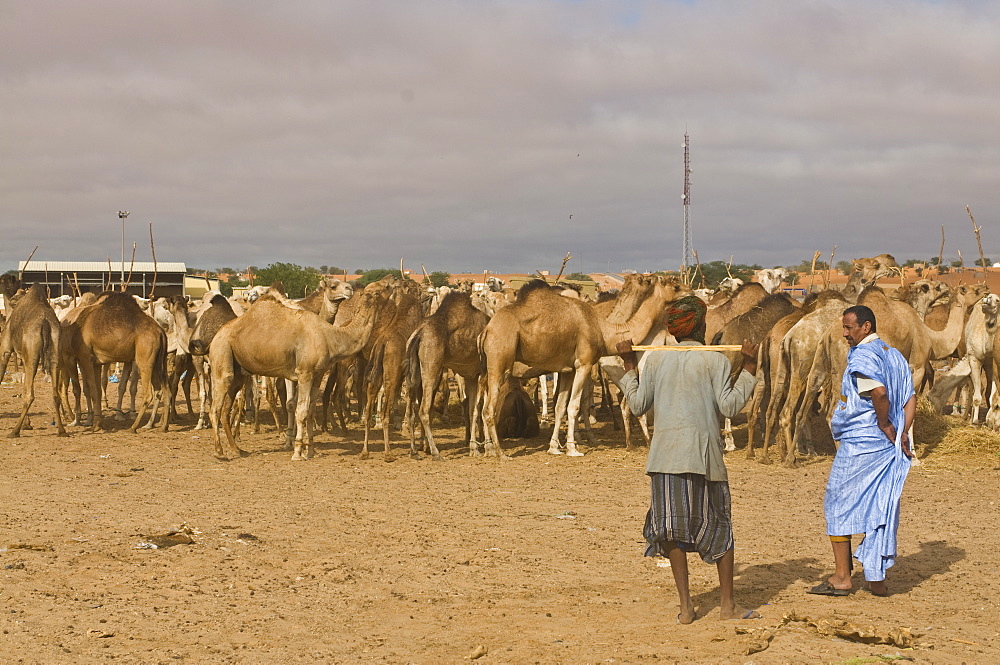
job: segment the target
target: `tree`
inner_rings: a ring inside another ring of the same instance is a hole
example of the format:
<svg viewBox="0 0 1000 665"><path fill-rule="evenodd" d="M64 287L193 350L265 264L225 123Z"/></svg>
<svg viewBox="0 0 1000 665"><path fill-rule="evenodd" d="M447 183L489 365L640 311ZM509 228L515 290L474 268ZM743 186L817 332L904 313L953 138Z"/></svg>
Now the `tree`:
<svg viewBox="0 0 1000 665"><path fill-rule="evenodd" d="M564 276L565 279L569 280L578 281L593 282L594 280L587 274L578 272L574 272Z"/></svg>
<svg viewBox="0 0 1000 665"><path fill-rule="evenodd" d="M836 265L837 270L844 275L848 275L852 272L853 268L853 263L848 260L840 260Z"/></svg>
<svg viewBox="0 0 1000 665"><path fill-rule="evenodd" d="M400 273L399 269L374 269L370 270L357 272L361 275L360 281L361 285L366 285L376 281L390 274L399 275ZM406 279L411 279L408 275Z"/></svg>
<svg viewBox="0 0 1000 665"><path fill-rule="evenodd" d="M992 266L993 262L991 258L985 257L985 264L983 259L975 259L975 265L980 266L986 266L984 267Z"/></svg>
<svg viewBox="0 0 1000 665"><path fill-rule="evenodd" d="M447 272L441 271L434 271L429 274L428 277L430 284L436 288L447 285L449 284L451 275Z"/></svg>
<svg viewBox="0 0 1000 665"><path fill-rule="evenodd" d="M704 277L705 284L707 288L716 288L722 280L729 276L729 274L746 282L750 281L755 271L759 270L763 267L757 264L752 265L736 264L730 266L727 273L727 263L723 261L719 260L701 264L701 270Z"/></svg>
<svg viewBox="0 0 1000 665"><path fill-rule="evenodd" d="M304 297L314 290L319 282L319 272L314 268L304 268L295 264L278 262L271 264L257 271L255 277L257 283L263 285L269 285L277 281L282 282L289 297Z"/></svg>

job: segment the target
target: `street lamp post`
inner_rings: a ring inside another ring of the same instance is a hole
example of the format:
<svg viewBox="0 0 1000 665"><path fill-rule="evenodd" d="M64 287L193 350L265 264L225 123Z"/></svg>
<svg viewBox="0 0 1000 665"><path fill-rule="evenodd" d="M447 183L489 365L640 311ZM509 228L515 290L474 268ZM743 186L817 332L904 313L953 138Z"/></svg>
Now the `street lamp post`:
<svg viewBox="0 0 1000 665"><path fill-rule="evenodd" d="M122 222L121 260L121 286L124 290L124 258L125 236L125 221L129 214L129 211L119 211L118 215Z"/></svg>

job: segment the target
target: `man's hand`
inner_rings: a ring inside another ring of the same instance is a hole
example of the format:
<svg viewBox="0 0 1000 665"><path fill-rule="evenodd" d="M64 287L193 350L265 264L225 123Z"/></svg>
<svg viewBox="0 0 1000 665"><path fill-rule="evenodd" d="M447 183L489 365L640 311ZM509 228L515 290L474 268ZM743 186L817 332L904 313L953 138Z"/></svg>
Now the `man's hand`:
<svg viewBox="0 0 1000 665"><path fill-rule="evenodd" d="M636 352L632 350L633 343L631 339L630 339L617 343L616 348L617 354L622 358L626 371L630 371L636 368L637 364L637 357Z"/></svg>
<svg viewBox="0 0 1000 665"><path fill-rule="evenodd" d="M904 431L901 438L901 445L902 451L907 458L912 459L915 457L911 449L909 440L908 433Z"/></svg>
<svg viewBox="0 0 1000 665"><path fill-rule="evenodd" d="M883 425L879 425L879 429L883 432L892 443L895 444L897 432L894 426L890 423ZM904 437L906 436L904 432Z"/></svg>
<svg viewBox="0 0 1000 665"><path fill-rule="evenodd" d="M741 352L743 359L743 369L752 374L756 374L759 344L753 344L748 340L744 338L741 350Z"/></svg>

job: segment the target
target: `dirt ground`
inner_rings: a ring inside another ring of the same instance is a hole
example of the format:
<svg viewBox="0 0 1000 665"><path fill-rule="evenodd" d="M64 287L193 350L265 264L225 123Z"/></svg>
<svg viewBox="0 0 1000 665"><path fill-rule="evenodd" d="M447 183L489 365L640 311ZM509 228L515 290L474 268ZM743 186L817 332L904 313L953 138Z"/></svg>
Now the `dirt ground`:
<svg viewBox="0 0 1000 665"><path fill-rule="evenodd" d="M359 434L318 436L321 457L293 464L273 432L243 435L249 456L226 464L213 460L209 433L195 430L186 414L170 432L129 433L125 428L90 435L74 427L69 438L58 438L47 421L48 386L40 383L33 429L0 445L0 630L0 663L557 663L869 663L893 660L943 664L1000 662L997 453L948 454L937 449L912 471L905 490L897 565L889 572L890 597L880 599L863 590L863 573L855 573L855 592L841 599L806 595L805 590L831 573L832 557L824 531L822 496L831 458L821 457L795 470L748 461L742 449L728 455L735 521L737 601L762 611L764 619L720 622L715 568L691 557L692 589L700 616L691 626L676 625L677 603L670 570L643 556L642 525L648 499L644 449L626 451L621 433L603 424L584 458L546 455L547 432L527 442L507 442L513 461L468 458L458 429L440 430L444 462L403 457L387 465L380 450L361 461ZM821 631L841 621L886 637L891 629L910 629L915 647L865 643ZM20 385L0 387L0 427L8 432L20 403ZM149 550L143 543L184 526L194 543Z"/></svg>

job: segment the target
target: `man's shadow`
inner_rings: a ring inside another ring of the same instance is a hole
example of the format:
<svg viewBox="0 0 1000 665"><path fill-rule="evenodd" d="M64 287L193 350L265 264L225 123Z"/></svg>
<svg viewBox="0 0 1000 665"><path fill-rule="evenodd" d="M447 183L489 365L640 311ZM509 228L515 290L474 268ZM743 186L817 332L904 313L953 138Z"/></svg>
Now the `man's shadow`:
<svg viewBox="0 0 1000 665"><path fill-rule="evenodd" d="M824 571L824 564L815 557L803 557L770 563L755 564L741 567L737 565L734 582L737 603L751 609L768 604L782 591L800 582L812 584ZM699 610L699 615L703 616L719 605L719 589L716 587L711 590L692 596L692 601ZM695 564L689 553L689 565Z"/></svg>
<svg viewBox="0 0 1000 665"><path fill-rule="evenodd" d="M947 543L941 540L920 542L920 551L896 557L895 565L887 572L887 584L890 595L907 593L934 576L948 572L953 564L966 558L966 551L962 548Z"/></svg>

